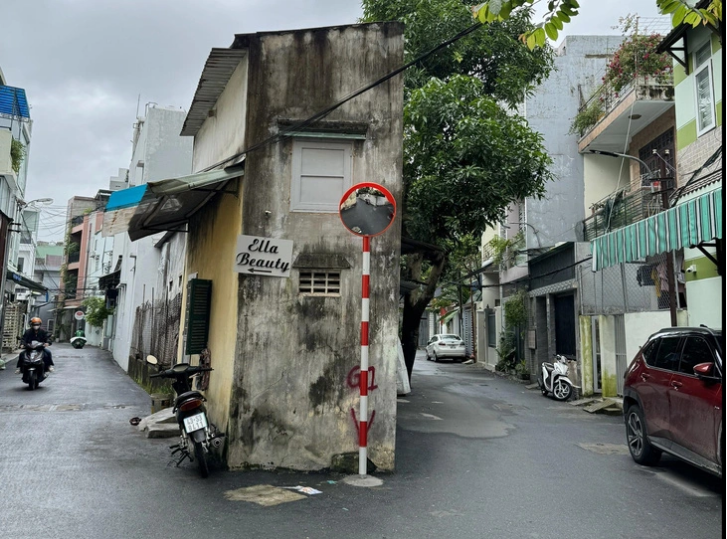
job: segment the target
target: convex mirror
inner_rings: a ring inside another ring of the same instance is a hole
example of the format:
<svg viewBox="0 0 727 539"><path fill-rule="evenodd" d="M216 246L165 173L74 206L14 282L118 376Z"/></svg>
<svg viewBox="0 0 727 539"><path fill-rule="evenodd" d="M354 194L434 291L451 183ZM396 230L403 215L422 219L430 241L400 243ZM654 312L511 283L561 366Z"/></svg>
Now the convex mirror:
<svg viewBox="0 0 727 539"><path fill-rule="evenodd" d="M396 203L391 193L382 186L376 183L364 182L353 186L343 195L339 208L339 214L344 225L350 232L363 237L380 235L387 230L394 220L396 213Z"/></svg>

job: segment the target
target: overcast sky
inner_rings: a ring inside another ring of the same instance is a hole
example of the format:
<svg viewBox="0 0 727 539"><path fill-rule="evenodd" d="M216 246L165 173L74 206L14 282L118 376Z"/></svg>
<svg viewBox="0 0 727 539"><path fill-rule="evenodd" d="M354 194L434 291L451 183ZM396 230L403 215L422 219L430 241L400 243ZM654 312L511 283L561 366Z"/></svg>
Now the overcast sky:
<svg viewBox="0 0 727 539"><path fill-rule="evenodd" d="M141 112L148 101L188 109L208 53L212 47L229 47L235 33L353 24L363 14L358 0L1 0L0 66L9 85L25 88L31 107L33 130L26 201L48 196L56 201L46 212L39 239L62 239L62 209L73 195L92 196L121 168L128 168L131 155L131 134L140 95ZM658 17L655 0L581 0L581 12L564 30L564 35L617 34L618 17L635 12L644 17Z"/></svg>

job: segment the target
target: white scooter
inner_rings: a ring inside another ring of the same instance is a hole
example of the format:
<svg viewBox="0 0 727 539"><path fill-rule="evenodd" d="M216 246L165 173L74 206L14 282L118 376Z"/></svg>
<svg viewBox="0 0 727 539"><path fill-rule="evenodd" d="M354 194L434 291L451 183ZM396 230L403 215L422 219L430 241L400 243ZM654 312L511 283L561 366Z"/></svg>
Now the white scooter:
<svg viewBox="0 0 727 539"><path fill-rule="evenodd" d="M538 385L543 395L546 396L551 392L558 401L566 401L571 397L573 390L573 383L568 377L568 362L572 360L562 355L555 354L555 359L553 363L543 362L541 368L541 372L538 378Z"/></svg>

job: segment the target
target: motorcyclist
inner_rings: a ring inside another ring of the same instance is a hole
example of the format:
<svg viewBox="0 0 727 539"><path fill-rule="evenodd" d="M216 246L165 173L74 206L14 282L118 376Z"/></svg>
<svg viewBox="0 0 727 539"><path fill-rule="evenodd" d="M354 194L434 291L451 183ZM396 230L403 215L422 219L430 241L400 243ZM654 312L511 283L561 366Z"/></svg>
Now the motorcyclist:
<svg viewBox="0 0 727 539"><path fill-rule="evenodd" d="M50 334L41 328L42 324L42 319L35 317L30 320L30 327L24 334L21 340L21 345L23 348L34 341L43 343L44 347L44 352L43 356L45 375L46 377L48 372L54 372L54 364L51 353L48 347L51 343L51 339ZM21 372L20 368L21 358L19 355L17 364L15 374L20 374Z"/></svg>

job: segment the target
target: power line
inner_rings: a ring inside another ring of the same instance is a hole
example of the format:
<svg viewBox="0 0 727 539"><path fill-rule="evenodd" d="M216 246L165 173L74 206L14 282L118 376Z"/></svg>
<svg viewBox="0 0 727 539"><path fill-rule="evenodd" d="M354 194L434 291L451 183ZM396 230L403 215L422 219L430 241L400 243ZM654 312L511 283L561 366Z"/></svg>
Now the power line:
<svg viewBox="0 0 727 539"><path fill-rule="evenodd" d="M354 92L331 106L315 114L307 119L281 130L277 133L246 149L204 169L199 172L207 172L265 146L274 142L286 135L303 129L326 116L347 102L403 72L409 68L421 62L429 57L482 27L482 23L476 22L475 24L460 32L453 37L439 44L428 52L421 55L417 58L392 71L386 75Z"/></svg>

